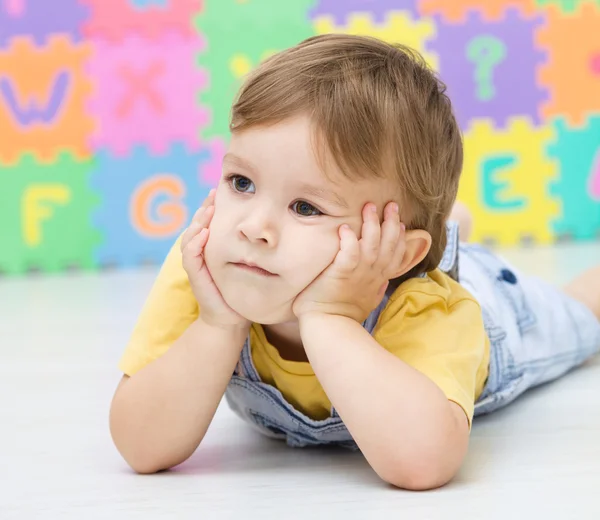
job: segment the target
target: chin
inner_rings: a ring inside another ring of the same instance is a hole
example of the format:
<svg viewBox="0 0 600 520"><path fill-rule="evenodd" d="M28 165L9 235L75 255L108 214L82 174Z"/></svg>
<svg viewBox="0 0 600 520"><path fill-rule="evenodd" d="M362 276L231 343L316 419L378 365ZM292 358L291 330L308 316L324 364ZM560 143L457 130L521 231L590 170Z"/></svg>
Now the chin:
<svg viewBox="0 0 600 520"><path fill-rule="evenodd" d="M232 299L225 298L226 303L235 311L246 319L254 323L258 323L264 325L272 325L296 320L291 308L291 304L285 304L274 307L272 303L268 305L264 302L253 301L252 299L242 299L238 293Z"/></svg>

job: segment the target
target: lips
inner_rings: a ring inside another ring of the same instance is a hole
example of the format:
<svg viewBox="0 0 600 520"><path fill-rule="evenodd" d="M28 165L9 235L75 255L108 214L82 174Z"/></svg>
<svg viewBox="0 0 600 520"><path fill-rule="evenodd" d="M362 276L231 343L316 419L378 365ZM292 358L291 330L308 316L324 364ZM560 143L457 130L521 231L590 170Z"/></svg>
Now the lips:
<svg viewBox="0 0 600 520"><path fill-rule="evenodd" d="M277 276L276 274L262 268L254 263L250 262L240 261L242 262L233 263L233 265L241 269L260 275L267 277Z"/></svg>

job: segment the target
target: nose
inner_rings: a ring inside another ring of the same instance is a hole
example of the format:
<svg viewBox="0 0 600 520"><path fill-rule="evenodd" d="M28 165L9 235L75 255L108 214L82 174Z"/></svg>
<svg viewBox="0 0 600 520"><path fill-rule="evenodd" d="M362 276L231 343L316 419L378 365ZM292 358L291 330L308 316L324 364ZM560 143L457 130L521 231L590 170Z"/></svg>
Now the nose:
<svg viewBox="0 0 600 520"><path fill-rule="evenodd" d="M273 248L277 243L277 237L278 233L275 222L275 218L271 215L267 208L255 209L247 214L242 220L238 226L238 232L241 238L253 243L263 244Z"/></svg>

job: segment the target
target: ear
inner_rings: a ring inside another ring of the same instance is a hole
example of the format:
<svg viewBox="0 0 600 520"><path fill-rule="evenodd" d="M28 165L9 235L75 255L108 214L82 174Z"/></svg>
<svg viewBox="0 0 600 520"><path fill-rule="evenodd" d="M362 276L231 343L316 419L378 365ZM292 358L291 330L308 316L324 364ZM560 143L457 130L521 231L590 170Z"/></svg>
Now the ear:
<svg viewBox="0 0 600 520"><path fill-rule="evenodd" d="M424 230L411 230L406 232L405 240L406 246L405 253L392 278L396 278L401 276L417 265L426 257L430 250L432 242L431 234Z"/></svg>

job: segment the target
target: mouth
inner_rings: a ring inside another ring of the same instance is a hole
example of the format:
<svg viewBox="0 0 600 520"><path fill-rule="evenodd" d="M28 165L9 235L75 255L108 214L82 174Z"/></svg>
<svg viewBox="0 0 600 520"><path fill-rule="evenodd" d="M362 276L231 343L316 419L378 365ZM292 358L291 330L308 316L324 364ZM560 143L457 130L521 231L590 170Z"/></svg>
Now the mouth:
<svg viewBox="0 0 600 520"><path fill-rule="evenodd" d="M272 277L279 276L275 274L256 265L257 264L242 262L236 262L238 263L233 263L233 265L248 272L249 272L266 277Z"/></svg>

